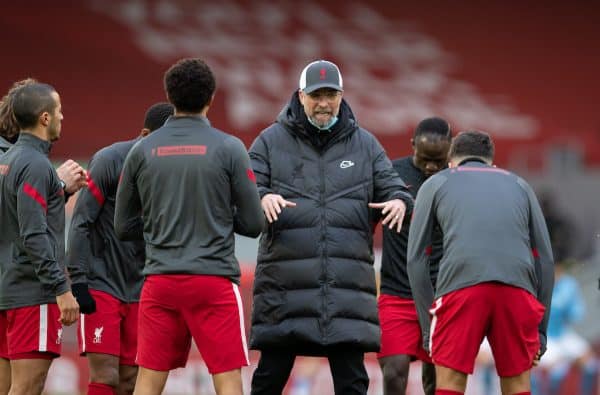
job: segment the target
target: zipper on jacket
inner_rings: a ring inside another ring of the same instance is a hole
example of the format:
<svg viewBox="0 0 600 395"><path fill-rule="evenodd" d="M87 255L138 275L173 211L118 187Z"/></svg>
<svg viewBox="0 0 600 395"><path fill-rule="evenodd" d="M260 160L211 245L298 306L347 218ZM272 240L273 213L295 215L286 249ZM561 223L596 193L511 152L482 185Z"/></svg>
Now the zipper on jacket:
<svg viewBox="0 0 600 395"><path fill-rule="evenodd" d="M322 304L323 318L322 335L324 342L327 337L329 318L327 302L329 290L327 263L327 243L326 239L327 229L326 213L325 184L325 166L322 151L319 154L319 177L320 187L319 194L320 198L321 224L321 241L322 245L321 264L323 283L322 291L323 293Z"/></svg>

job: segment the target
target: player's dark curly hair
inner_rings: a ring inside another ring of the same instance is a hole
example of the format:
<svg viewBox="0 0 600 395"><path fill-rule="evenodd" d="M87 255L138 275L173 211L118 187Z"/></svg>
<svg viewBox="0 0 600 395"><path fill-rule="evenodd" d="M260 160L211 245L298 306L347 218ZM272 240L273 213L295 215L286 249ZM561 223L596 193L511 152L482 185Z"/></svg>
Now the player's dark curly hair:
<svg viewBox="0 0 600 395"><path fill-rule="evenodd" d="M197 58L181 59L167 70L164 77L164 85L168 99L175 107L178 112L196 113L200 112L210 101L215 91L216 85L215 78L211 70L205 62Z"/></svg>
<svg viewBox="0 0 600 395"><path fill-rule="evenodd" d="M423 135L435 135L450 141L452 137L452 133L450 125L447 121L439 117L431 117L422 120L417 126L414 131L413 139Z"/></svg>
<svg viewBox="0 0 600 395"><path fill-rule="evenodd" d="M489 160L493 160L494 154L494 144L492 139L489 134L481 131L462 131L453 140L450 148L449 155L450 158L475 157L483 158Z"/></svg>
<svg viewBox="0 0 600 395"><path fill-rule="evenodd" d="M14 114L12 100L17 89L23 86L35 83L38 81L32 78L28 78L23 80L18 81L13 84L7 93L0 101L0 136L1 136L13 144L18 137L21 128L16 119Z"/></svg>
<svg viewBox="0 0 600 395"><path fill-rule="evenodd" d="M169 103L161 102L153 105L148 109L145 115L144 126L142 127L149 129L151 132L163 126L166 121L168 117L174 114L174 106Z"/></svg>

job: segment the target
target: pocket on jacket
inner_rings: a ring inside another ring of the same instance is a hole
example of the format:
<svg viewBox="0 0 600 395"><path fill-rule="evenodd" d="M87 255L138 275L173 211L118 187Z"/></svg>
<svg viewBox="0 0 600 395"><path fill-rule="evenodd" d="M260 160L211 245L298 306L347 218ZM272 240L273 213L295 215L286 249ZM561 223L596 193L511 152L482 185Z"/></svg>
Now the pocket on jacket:
<svg viewBox="0 0 600 395"><path fill-rule="evenodd" d="M275 223L270 223L267 227L266 232L261 236L259 248L259 254L266 254L271 252L275 236Z"/></svg>
<svg viewBox="0 0 600 395"><path fill-rule="evenodd" d="M285 292L277 291L268 291L254 296L254 305L253 314L254 312L253 322L257 322L271 324L279 323L283 318L283 314L282 307L285 303Z"/></svg>

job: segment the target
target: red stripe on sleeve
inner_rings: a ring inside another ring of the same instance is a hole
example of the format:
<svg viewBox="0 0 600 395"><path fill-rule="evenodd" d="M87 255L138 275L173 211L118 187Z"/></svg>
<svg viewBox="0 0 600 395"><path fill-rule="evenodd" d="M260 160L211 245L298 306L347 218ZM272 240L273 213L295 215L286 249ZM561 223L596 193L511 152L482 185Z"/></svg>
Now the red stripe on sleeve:
<svg viewBox="0 0 600 395"><path fill-rule="evenodd" d="M25 181L23 188L24 193L28 195L41 205L43 209L45 214L47 213L47 203L45 199L33 186L26 182Z"/></svg>
<svg viewBox="0 0 600 395"><path fill-rule="evenodd" d="M536 259L540 257L539 252L536 247L532 249L532 254L535 259L536 257Z"/></svg>
<svg viewBox="0 0 600 395"><path fill-rule="evenodd" d="M88 188L89 190L95 198L100 206L102 206L105 200L105 198L99 188L91 177L89 171L87 174L87 178Z"/></svg>
<svg viewBox="0 0 600 395"><path fill-rule="evenodd" d="M425 249L425 253L427 256L431 256L432 252L432 246L427 246Z"/></svg>
<svg viewBox="0 0 600 395"><path fill-rule="evenodd" d="M248 177L252 182L256 183L256 178L255 174L252 169L248 168L246 172Z"/></svg>

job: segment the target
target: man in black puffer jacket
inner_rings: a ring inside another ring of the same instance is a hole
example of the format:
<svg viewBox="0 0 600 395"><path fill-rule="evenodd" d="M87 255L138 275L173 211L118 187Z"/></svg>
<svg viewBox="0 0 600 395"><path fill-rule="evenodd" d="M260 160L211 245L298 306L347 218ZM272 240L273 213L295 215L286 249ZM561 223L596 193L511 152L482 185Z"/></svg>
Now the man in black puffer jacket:
<svg viewBox="0 0 600 395"><path fill-rule="evenodd" d="M297 355L325 356L329 359L336 394L366 394L369 380L364 367L364 353L379 350L380 334L377 311L375 274L373 268L372 232L379 217L383 218L382 223L399 232L406 212L412 210L413 200L404 183L394 170L383 148L372 134L359 127L349 106L342 98L342 78L337 65L321 60L308 64L301 74L299 91L295 92L275 123L262 132L252 145L250 155L264 211L269 223L268 229L261 237L254 283L254 306L252 318L251 347L261 351L261 359L252 379L252 394L280 394L284 388Z"/></svg>

